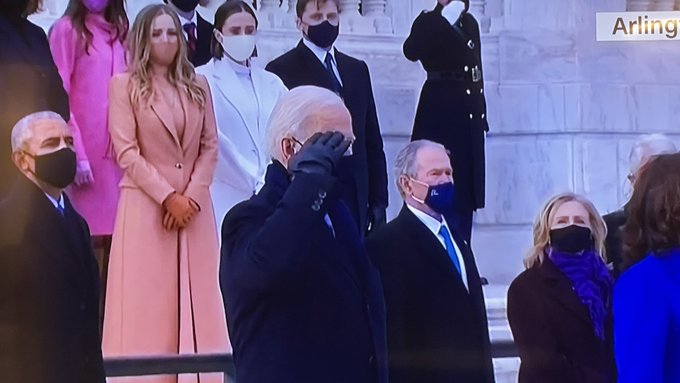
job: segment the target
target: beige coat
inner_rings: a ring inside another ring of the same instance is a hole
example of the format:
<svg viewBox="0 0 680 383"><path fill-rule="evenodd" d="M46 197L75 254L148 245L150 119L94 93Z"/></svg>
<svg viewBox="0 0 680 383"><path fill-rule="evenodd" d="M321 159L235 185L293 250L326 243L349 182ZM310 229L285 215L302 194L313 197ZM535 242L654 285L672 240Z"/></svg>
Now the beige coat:
<svg viewBox="0 0 680 383"><path fill-rule="evenodd" d="M113 237L109 269L104 325L103 351L105 356L211 353L229 352L223 306L218 285L218 241L209 189L217 163L217 137L212 104L207 81L199 75L199 81L207 96L205 108L201 108L183 94L181 98L185 124L181 138L174 124L173 111L161 98L155 98L147 105L132 105L128 88L129 74L114 76L110 84L109 129L119 165L125 172L120 185L121 192ZM163 208L162 203L172 191L184 194L198 203L201 208L185 230L169 231L162 227ZM220 376L201 376L201 382L221 381ZM176 377L157 377L153 382L177 382ZM180 382L197 382L196 375L180 377Z"/></svg>

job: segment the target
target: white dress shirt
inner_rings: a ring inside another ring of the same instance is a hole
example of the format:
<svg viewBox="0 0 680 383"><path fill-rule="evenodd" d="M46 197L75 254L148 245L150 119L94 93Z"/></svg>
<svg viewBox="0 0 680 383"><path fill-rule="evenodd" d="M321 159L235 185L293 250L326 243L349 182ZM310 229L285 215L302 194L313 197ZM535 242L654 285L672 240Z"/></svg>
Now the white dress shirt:
<svg viewBox="0 0 680 383"><path fill-rule="evenodd" d="M182 27L182 31L185 37L188 41L188 35L186 31L185 29L184 31L184 25L190 23L194 23L195 27L195 31L197 39L198 39L198 12L194 11L193 16L191 20L187 19L181 16L179 16Z"/></svg>
<svg viewBox="0 0 680 383"><path fill-rule="evenodd" d="M333 71L341 86L344 86L337 67L337 63L335 55L335 49L332 45L329 50L319 47L310 41L303 37L303 44L311 50L325 68L325 58L327 54L330 54L333 59L332 64Z"/></svg>
<svg viewBox="0 0 680 383"><path fill-rule="evenodd" d="M436 237L444 248L446 251L446 246L444 238L438 233L443 225L451 236L451 240L454 246L454 249L460 265L461 271L461 278L467 290L469 290L468 281L466 271L466 266L460 250L445 219L443 217L441 222L427 214L408 204L406 205L411 211Z"/></svg>
<svg viewBox="0 0 680 383"><path fill-rule="evenodd" d="M50 195L46 193L45 194L49 200L54 206L57 210L61 210L64 211L65 209L63 194L60 194L59 200L56 199Z"/></svg>

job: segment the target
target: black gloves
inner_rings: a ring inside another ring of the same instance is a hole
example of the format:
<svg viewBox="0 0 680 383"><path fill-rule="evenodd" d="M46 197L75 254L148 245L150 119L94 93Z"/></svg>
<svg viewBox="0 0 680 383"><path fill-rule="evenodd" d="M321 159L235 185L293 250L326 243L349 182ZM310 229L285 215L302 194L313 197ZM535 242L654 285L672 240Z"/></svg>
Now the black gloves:
<svg viewBox="0 0 680 383"><path fill-rule="evenodd" d="M300 151L290 158L288 165L288 169L291 174L305 173L327 175L334 175L338 164L340 160L351 144L351 141L346 139L342 133L336 132L325 132L323 133L316 133L309 138L303 145Z"/></svg>
<svg viewBox="0 0 680 383"><path fill-rule="evenodd" d="M380 206L370 206L368 213L368 223L367 232L372 232L387 223L386 216L386 209Z"/></svg>

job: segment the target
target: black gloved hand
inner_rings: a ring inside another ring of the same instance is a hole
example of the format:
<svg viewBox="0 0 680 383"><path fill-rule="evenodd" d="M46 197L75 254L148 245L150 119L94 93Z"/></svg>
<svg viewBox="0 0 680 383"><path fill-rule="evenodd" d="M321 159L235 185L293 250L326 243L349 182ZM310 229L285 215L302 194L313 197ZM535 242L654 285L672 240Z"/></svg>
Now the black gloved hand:
<svg viewBox="0 0 680 383"><path fill-rule="evenodd" d="M372 232L387 223L386 216L386 209L380 206L374 206L369 207L368 216L368 223L367 232Z"/></svg>
<svg viewBox="0 0 680 383"><path fill-rule="evenodd" d="M326 132L322 133L316 133L309 138L303 145L299 152L290 158L288 165L289 172L294 175L301 173L305 173L327 175L334 175L338 164L343 155L351 144L351 141L346 139L342 133L336 132Z"/></svg>

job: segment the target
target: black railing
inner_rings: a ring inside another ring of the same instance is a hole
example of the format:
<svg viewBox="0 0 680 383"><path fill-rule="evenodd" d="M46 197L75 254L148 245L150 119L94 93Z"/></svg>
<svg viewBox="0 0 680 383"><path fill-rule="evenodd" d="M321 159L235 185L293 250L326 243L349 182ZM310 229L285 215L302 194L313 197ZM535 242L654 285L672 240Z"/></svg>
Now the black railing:
<svg viewBox="0 0 680 383"><path fill-rule="evenodd" d="M191 373L224 373L227 377L234 377L234 366L232 354L206 354L204 355L185 355L123 358L106 358L105 363L105 369L108 377L140 376L147 375L161 375ZM512 341L492 342L492 358L502 358L517 357L517 351Z"/></svg>

